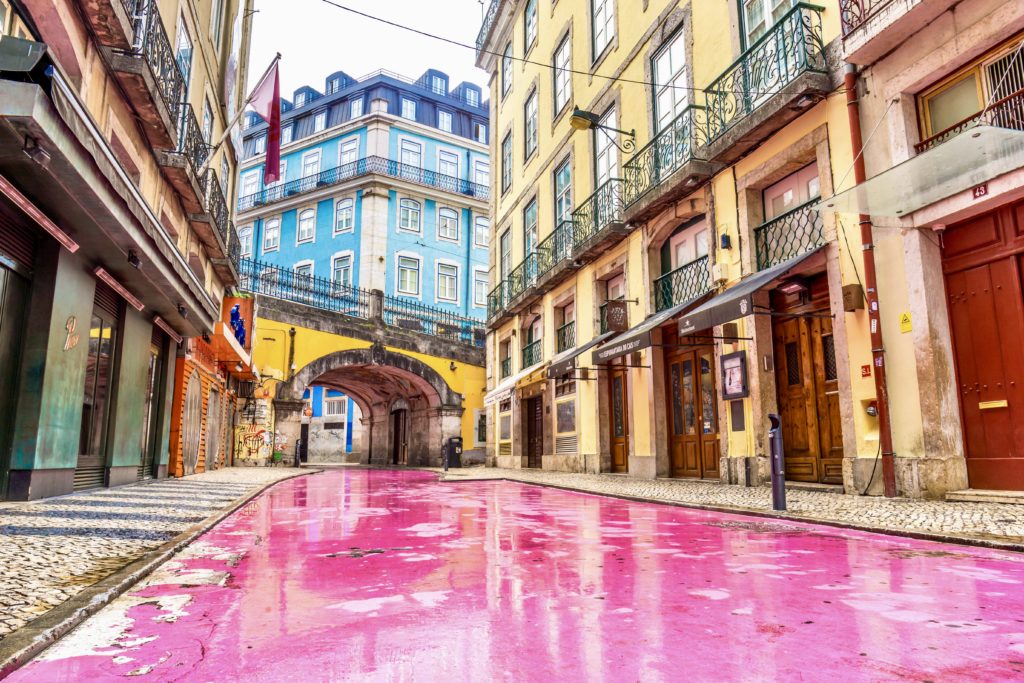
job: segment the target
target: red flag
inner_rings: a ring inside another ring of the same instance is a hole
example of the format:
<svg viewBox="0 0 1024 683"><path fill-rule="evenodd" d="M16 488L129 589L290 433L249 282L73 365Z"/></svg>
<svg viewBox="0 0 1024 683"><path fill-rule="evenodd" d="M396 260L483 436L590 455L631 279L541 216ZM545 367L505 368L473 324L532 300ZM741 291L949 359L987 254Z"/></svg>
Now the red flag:
<svg viewBox="0 0 1024 683"><path fill-rule="evenodd" d="M266 149L266 158L263 181L265 185L279 180L280 164L280 144L281 132L280 109L280 90L278 68L278 63L275 59L274 63L254 90L250 99L250 106L269 124Z"/></svg>

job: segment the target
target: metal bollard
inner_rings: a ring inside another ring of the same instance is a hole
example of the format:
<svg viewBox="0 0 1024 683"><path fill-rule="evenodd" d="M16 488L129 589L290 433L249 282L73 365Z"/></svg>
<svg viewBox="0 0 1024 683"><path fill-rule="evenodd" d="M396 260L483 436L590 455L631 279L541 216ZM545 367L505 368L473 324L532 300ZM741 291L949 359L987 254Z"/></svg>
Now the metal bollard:
<svg viewBox="0 0 1024 683"><path fill-rule="evenodd" d="M302 440L297 438L295 446L294 467L301 467L301 454Z"/></svg>
<svg viewBox="0 0 1024 683"><path fill-rule="evenodd" d="M781 431L781 417L776 414L768 414L771 427L769 431L769 441L771 469L772 497L773 509L777 511L786 511L785 473L784 461L783 437Z"/></svg>

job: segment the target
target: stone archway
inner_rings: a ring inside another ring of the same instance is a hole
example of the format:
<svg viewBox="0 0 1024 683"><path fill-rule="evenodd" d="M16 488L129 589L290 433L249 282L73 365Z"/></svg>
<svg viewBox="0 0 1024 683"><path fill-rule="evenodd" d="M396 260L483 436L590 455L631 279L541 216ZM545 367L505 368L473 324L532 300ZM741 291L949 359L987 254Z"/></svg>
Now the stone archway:
<svg viewBox="0 0 1024 683"><path fill-rule="evenodd" d="M409 465L438 465L441 461L441 446L449 436L460 436L463 396L452 389L436 371L415 358L375 345L368 348L335 352L316 359L298 371L292 379L278 386L275 403L278 430L290 440L297 438L300 429L303 391L313 384L342 391L353 399L362 413L362 424L365 429L364 449L359 459L364 464L389 464L395 437L390 416L395 405L403 405L408 412L407 452Z"/></svg>

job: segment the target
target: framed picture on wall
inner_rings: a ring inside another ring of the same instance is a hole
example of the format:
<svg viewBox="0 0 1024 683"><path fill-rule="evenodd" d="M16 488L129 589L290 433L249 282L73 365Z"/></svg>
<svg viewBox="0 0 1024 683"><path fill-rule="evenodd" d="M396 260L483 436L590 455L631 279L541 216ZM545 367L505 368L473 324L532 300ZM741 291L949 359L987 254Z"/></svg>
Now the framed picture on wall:
<svg viewBox="0 0 1024 683"><path fill-rule="evenodd" d="M745 350L721 356L722 396L723 400L730 400L744 398L749 395L746 353Z"/></svg>

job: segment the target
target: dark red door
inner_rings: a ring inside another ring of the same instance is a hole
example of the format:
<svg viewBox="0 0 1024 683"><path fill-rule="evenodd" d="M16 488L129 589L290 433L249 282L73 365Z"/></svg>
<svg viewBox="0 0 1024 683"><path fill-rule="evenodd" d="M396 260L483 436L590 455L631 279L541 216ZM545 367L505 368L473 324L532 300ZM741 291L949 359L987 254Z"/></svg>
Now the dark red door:
<svg viewBox="0 0 1024 683"><path fill-rule="evenodd" d="M1024 342L1024 293L1021 274L1024 269L1024 256L1009 256L986 264L946 275L946 282L960 395L969 483L973 489L1024 490Z"/></svg>

